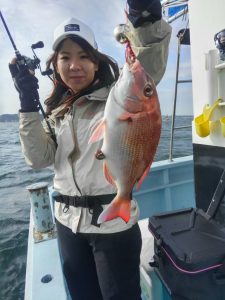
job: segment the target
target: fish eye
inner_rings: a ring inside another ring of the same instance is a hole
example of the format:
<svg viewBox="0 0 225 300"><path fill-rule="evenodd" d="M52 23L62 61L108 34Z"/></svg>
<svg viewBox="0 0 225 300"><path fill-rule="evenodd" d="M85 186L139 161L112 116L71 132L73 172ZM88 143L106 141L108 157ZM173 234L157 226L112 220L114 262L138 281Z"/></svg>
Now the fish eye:
<svg viewBox="0 0 225 300"><path fill-rule="evenodd" d="M150 97L153 93L153 88L150 84L146 84L144 88L144 92L143 90L145 96L148 97Z"/></svg>

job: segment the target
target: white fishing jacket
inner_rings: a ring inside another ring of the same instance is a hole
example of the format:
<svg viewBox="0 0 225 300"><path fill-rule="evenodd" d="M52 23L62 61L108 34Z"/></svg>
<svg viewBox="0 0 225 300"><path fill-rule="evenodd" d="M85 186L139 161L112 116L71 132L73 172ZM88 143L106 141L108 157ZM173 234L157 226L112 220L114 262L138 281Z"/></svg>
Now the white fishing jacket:
<svg viewBox="0 0 225 300"><path fill-rule="evenodd" d="M87 144L91 134L91 130L100 120L103 117L105 105L110 89L105 87L95 91L89 95L83 96L76 100L69 112L65 114L64 118L56 118L55 116L60 107L53 111L49 119L51 125L55 132L58 146L57 149L51 137L45 122L41 123L39 113L35 112L20 113L20 123L19 128L21 145L27 164L33 168L39 169L52 165L54 166L54 189L64 195L72 196L76 195L80 196L78 185L83 195L98 195L116 193L115 189L105 178L103 172L103 160L97 160L94 153L101 148L101 141L91 144ZM161 20L151 24L146 24L141 27L134 29L131 24L128 34L133 50L145 69L152 77L156 84L160 81L165 71L168 54L168 48L171 32L171 28L165 21ZM132 199L131 204L131 216L130 221L126 224L122 219L118 218L104 223L99 227L90 224L92 216L87 208L80 208L70 207L67 212L63 212L64 204L55 202L55 215L58 221L64 225L72 229L73 232L96 233L111 233L126 230L132 226L138 221L139 215L139 210L136 201Z"/></svg>

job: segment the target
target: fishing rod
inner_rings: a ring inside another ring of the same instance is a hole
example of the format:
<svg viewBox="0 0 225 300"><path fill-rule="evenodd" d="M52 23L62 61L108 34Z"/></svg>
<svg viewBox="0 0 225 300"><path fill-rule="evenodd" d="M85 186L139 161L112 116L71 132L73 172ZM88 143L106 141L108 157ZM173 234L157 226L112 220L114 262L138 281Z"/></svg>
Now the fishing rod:
<svg viewBox="0 0 225 300"><path fill-rule="evenodd" d="M39 69L41 73L44 77L45 76L47 75L51 80L53 79L49 76L53 73L51 69L45 71L41 71L40 60L37 56L34 50L35 49L44 47L44 43L41 41L31 45L31 47L33 54L33 59L26 56L20 54L19 50L18 50L9 30L7 25L2 14L1 9L0 12L0 17L8 36L15 52L16 60L16 64L18 68L18 70L22 70L26 68L30 70L35 71L35 69ZM40 102L39 96L38 95L36 100L37 102L41 112L50 132L52 138L56 145L57 146L56 138L54 133L47 118L43 108Z"/></svg>

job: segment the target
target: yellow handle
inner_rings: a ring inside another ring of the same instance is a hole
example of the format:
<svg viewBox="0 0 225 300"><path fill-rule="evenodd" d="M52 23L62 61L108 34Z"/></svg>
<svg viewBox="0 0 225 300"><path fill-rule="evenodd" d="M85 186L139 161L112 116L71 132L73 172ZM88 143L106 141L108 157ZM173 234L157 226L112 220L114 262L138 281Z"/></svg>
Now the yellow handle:
<svg viewBox="0 0 225 300"><path fill-rule="evenodd" d="M203 109L203 113L194 119L196 131L199 136L201 137L205 137L209 135L210 131L209 123L212 113L222 100L220 98L216 100L212 106L206 105L205 105Z"/></svg>
<svg viewBox="0 0 225 300"><path fill-rule="evenodd" d="M220 119L221 129L223 137L225 137L225 116Z"/></svg>

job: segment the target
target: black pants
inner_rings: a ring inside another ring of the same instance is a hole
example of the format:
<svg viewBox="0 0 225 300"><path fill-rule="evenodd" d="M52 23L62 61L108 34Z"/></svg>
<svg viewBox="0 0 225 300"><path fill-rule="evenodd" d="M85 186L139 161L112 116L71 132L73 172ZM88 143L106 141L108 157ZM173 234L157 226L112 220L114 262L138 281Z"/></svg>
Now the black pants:
<svg viewBox="0 0 225 300"><path fill-rule="evenodd" d="M63 270L72 299L77 300L141 300L140 277L140 273L139 269L141 245L142 243L140 230L138 224L134 225L131 229L117 233L109 234L95 234L79 233L75 234L68 228L57 222L58 237L63 259Z"/></svg>

